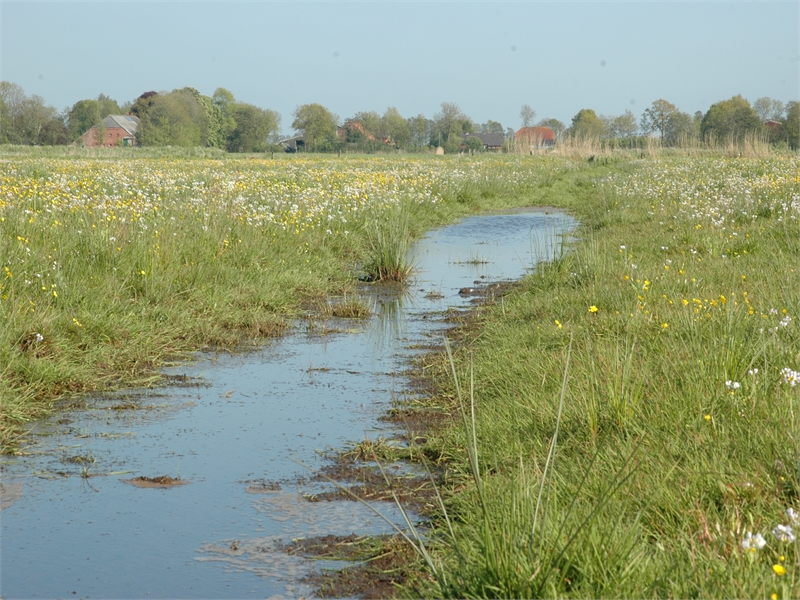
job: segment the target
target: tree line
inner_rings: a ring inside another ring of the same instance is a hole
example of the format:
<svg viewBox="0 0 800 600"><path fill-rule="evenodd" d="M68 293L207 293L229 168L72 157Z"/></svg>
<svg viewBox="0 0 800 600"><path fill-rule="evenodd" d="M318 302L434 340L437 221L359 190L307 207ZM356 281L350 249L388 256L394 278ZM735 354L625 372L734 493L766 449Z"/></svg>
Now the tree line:
<svg viewBox="0 0 800 600"><path fill-rule="evenodd" d="M143 146L215 147L231 152L260 152L277 149L280 138L281 115L276 112L238 101L230 91L220 87L209 97L190 87L164 92L147 91L131 102L120 104L102 93L95 99L82 99L60 113L37 95L27 96L19 85L4 81L0 83L0 144L37 145L64 145L74 143L88 130L111 114L130 114L139 117L137 144ZM536 112L526 103L520 110L520 122L523 127L549 127L558 139L598 139L622 146L635 143L645 136L659 137L663 146L680 146L688 141L737 143L752 135L796 150L800 144L800 104L796 101L784 102L766 97L759 98L752 104L740 95L715 103L706 112L684 113L668 100L658 99L645 109L638 121L630 109L619 115L598 115L593 109L581 109L568 125L554 118L536 119ZM301 148L307 151L330 152L350 148L363 153L395 150L418 151L441 145L448 154L461 151L469 141L479 150L483 147L478 139L465 138L465 134L502 133L509 147L513 145L515 130L493 120L478 123L465 114L456 103L444 102L431 119L422 114L404 118L396 107L389 107L382 115L375 111L361 111L343 120L321 104L313 103L296 107L291 126L302 139Z"/></svg>

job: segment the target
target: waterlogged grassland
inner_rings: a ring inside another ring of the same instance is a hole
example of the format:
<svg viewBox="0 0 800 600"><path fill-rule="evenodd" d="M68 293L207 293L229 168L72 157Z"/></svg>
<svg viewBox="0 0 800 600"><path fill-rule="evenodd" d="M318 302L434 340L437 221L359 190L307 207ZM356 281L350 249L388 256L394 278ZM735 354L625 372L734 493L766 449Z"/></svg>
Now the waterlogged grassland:
<svg viewBox="0 0 800 600"><path fill-rule="evenodd" d="M566 160L523 160L519 158L408 159L298 158L275 160L140 158L119 159L110 153L93 159L14 155L0 161L0 375L0 439L8 450L28 422L47 411L54 400L73 393L158 382L158 367L205 346L236 347L247 339L280 334L302 305L312 305L326 294L346 292L360 274L402 254L386 246L406 244L409 236L468 212L522 203L536 183L574 166Z"/></svg>
<svg viewBox="0 0 800 600"><path fill-rule="evenodd" d="M451 461L457 492L446 502L455 534L444 525L432 548L437 585L426 592L452 597L714 597L797 598L800 594L800 557L796 537L800 532L800 168L797 157L781 156L761 160L674 156L616 165L613 172L590 182L586 172L552 181L538 198L546 204L570 207L584 225L573 251L539 269L499 305L483 312L473 327L464 330L454 358L469 421L470 381L474 381L475 429L480 481L469 464L472 426L447 429L429 443L429 454ZM426 366L451 393L438 399L460 413L446 359Z"/></svg>

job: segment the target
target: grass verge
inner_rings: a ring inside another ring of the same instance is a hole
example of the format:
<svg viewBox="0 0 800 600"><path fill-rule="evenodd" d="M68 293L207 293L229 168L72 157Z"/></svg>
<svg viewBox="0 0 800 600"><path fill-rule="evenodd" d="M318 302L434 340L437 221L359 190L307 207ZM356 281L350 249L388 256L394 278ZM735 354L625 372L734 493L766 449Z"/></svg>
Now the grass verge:
<svg viewBox="0 0 800 600"><path fill-rule="evenodd" d="M800 556L795 538L800 521L800 451L797 422L800 405L800 284L800 177L796 156L755 159L673 155L636 162L612 161L597 169L557 175L535 192L530 203L568 208L583 223L573 250L540 267L497 305L483 310L458 332L453 364L456 380L473 382L474 417L429 433L424 454L437 457L450 470L446 509L453 530L443 522L427 546L438 575L420 579L410 593L451 597L739 597L792 598L800 595ZM424 370L439 393L433 400L437 413L461 414L458 391L445 354L425 360ZM568 380L563 377L570 354Z"/></svg>

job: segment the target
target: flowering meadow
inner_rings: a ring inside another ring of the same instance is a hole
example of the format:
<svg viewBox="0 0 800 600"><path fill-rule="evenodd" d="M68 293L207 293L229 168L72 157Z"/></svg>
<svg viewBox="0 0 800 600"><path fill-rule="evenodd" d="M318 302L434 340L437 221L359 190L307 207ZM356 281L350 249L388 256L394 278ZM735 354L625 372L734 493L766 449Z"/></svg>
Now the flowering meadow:
<svg viewBox="0 0 800 600"><path fill-rule="evenodd" d="M454 533L445 528L433 552L442 559L436 593L454 597L710 597L799 598L800 489L800 159L784 154L759 159L677 154L645 159L611 160L607 166L565 175L536 195L539 203L569 208L583 224L574 244L559 259L540 267L498 305L482 312L477 322L460 333L454 364L460 382L474 382L476 452L482 478L476 478L468 456L473 431L458 424L430 438L430 453L452 460L456 493L449 501ZM425 369L450 391L436 401L458 413L448 360L437 358L428 361Z"/></svg>
<svg viewBox="0 0 800 600"><path fill-rule="evenodd" d="M34 157L21 154L0 160L0 307L4 322L0 335L0 393L4 399L0 423L3 445L54 401L70 393L154 383L159 378L157 367L205 346L235 347L248 338L280 334L299 309L325 294L339 292L354 284L365 261L369 237L405 213L410 235L470 211L516 201L535 181L570 166L565 160L533 164L517 159L436 160L420 158L328 158L282 157L278 160L240 159L114 158L114 153L95 158Z"/></svg>

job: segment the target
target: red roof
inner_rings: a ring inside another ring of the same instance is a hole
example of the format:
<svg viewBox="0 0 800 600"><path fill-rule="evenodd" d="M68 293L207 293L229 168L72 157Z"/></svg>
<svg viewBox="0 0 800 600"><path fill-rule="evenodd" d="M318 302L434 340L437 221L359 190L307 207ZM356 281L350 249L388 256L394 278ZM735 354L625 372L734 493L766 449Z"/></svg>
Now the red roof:
<svg viewBox="0 0 800 600"><path fill-rule="evenodd" d="M543 141L550 140L555 141L555 134L549 127L523 127L516 132L516 138L518 141L522 138L527 138L527 142L536 141Z"/></svg>

